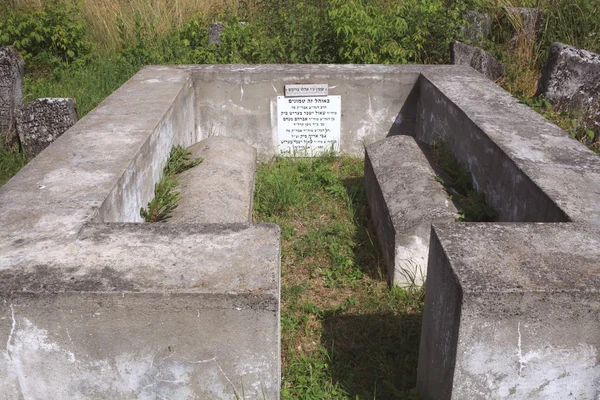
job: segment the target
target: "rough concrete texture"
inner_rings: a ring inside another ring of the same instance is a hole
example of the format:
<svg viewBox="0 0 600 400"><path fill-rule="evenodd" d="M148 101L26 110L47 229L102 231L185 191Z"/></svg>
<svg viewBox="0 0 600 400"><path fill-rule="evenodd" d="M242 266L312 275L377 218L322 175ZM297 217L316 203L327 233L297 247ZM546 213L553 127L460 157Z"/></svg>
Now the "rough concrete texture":
<svg viewBox="0 0 600 400"><path fill-rule="evenodd" d="M463 19L467 22L467 26L460 27L464 36L473 44L480 45L490 32L492 23L492 19L489 14L472 11L468 11L463 15Z"/></svg>
<svg viewBox="0 0 600 400"><path fill-rule="evenodd" d="M209 32L208 43L211 44L220 45L221 41L220 37L224 30L224 25L220 22L217 22L209 24Z"/></svg>
<svg viewBox="0 0 600 400"><path fill-rule="evenodd" d="M480 75L465 69L448 71L424 71L421 77L419 89L418 118L416 138L429 144L436 140L445 140L458 159L466 164L471 172L475 187L485 194L486 201L498 211L500 221L524 222L564 222L568 221L585 222L600 225L600 204L596 201L600 190L600 158L559 128L494 84Z"/></svg>
<svg viewBox="0 0 600 400"><path fill-rule="evenodd" d="M600 55L559 43L554 43L551 48L549 56L544 67L542 76L539 81L537 94L542 95L553 103L563 107L588 109L594 107L600 122Z"/></svg>
<svg viewBox="0 0 600 400"><path fill-rule="evenodd" d="M50 392L57 398L233 398L236 392L251 398L279 398L279 228L274 225L179 225L175 227L162 224L93 224L84 227L73 242L60 246L48 241L25 246L15 241L0 259L0 294L4 300L0 309L0 338L7 343L0 360L0 393L7 398L45 399Z"/></svg>
<svg viewBox="0 0 600 400"><path fill-rule="evenodd" d="M189 159L202 158L202 163L182 173L179 178L180 183L176 189L181 193L181 198L171 217L167 222L171 224L188 223L247 223L252 221L252 205L254 189L254 180L256 169L256 150L242 142L235 139L216 136L209 138L195 144L187 149L192 153Z"/></svg>
<svg viewBox="0 0 600 400"><path fill-rule="evenodd" d="M17 109L16 123L16 127L20 142L26 155L31 159L37 155L77 122L78 118L74 100L70 98L43 98L22 105Z"/></svg>
<svg viewBox="0 0 600 400"><path fill-rule="evenodd" d="M426 278L430 228L432 222L447 222L454 221L458 215L456 207L449 199L442 185L435 180L435 173L415 139L408 136L393 136L367 146L365 153L365 187L373 221L374 221L378 240L386 267L390 284L404 287L421 286Z"/></svg>
<svg viewBox="0 0 600 400"><path fill-rule="evenodd" d="M494 81L500 78L504 75L504 68L503 64L497 61L491 54L480 48L472 46L459 42L454 42L451 46L451 64L458 65L468 65L484 75L491 80Z"/></svg>
<svg viewBox="0 0 600 400"><path fill-rule="evenodd" d="M11 46L0 47L0 142L12 144L17 139L17 134L15 124L17 109L22 103L22 93L24 73L24 62L15 48Z"/></svg>
<svg viewBox="0 0 600 400"><path fill-rule="evenodd" d="M423 398L440 399L595 399L600 395L600 297L598 290L600 283L600 232L597 227L586 224L435 224L432 232L426 297L418 369L418 387Z"/></svg>

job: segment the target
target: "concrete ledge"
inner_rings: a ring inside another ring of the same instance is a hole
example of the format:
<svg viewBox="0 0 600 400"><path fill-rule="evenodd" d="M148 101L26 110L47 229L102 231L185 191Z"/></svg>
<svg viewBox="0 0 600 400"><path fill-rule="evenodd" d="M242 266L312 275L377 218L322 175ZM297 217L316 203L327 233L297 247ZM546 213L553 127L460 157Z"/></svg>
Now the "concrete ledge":
<svg viewBox="0 0 600 400"><path fill-rule="evenodd" d="M434 399L497 398L518 399L560 399L571 398L594 399L600 391L600 295L600 231L591 225L565 224L461 224L434 225L431 239L427 289L419 357L418 384L422 397Z"/></svg>
<svg viewBox="0 0 600 400"><path fill-rule="evenodd" d="M17 248L7 255L13 262L0 268L0 294L4 300L0 310L0 339L7 343L0 359L0 392L8 398L44 399L49 392L58 398L84 398L95 397L122 398L160 395L167 398L197 397L202 398L232 398L243 393L250 398L277 398L280 384L279 335L279 228L275 225L227 225L106 224L85 226L74 242L62 247L49 248L45 243Z"/></svg>
<svg viewBox="0 0 600 400"><path fill-rule="evenodd" d="M520 222L586 222L600 225L600 204L597 199L600 188L600 160L597 155L540 115L476 72L466 70L461 73L450 73L439 71L424 71L419 81L420 89L416 138L428 144L441 139L447 142L457 158L469 167L476 188L485 194L487 202L497 210L501 221Z"/></svg>
<svg viewBox="0 0 600 400"><path fill-rule="evenodd" d="M443 187L434 179L435 173L415 139L408 136L393 136L367 146L365 152L365 185L372 218L376 226L377 237L387 269L388 278L391 284L400 286L423 285L426 275L430 227L432 222L445 222L454 221L458 215L456 207L449 199Z"/></svg>
<svg viewBox="0 0 600 400"><path fill-rule="evenodd" d="M171 217L166 222L171 224L184 223L249 223L252 219L252 207L254 188L254 180L256 169L256 150L242 142L234 139L217 136L202 140L187 149L192 153L189 159L202 158L202 163L180 174L180 185L176 188L181 194L181 198Z"/></svg>

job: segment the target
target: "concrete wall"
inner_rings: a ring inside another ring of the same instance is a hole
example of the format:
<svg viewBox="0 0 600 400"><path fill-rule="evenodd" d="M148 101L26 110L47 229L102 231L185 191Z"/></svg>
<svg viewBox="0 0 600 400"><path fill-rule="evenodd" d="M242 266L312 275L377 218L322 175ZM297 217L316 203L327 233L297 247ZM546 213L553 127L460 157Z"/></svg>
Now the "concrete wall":
<svg viewBox="0 0 600 400"><path fill-rule="evenodd" d="M256 148L263 159L277 152L277 95L284 95L284 85L302 83L328 83L330 95L341 95L342 112L341 125L341 151L356 156L362 156L366 145L392 134L413 134L416 109L415 85L423 66L339 65L262 65L254 66L183 66L192 71L197 99L197 141L213 135L222 135L242 140Z"/></svg>
<svg viewBox="0 0 600 400"><path fill-rule="evenodd" d="M574 221L600 224L600 205L595 199L600 191L600 167L596 154L571 138L559 128L494 84L470 69L460 70L424 71L419 82L418 116L416 138L430 144L437 140L443 140L448 143L457 158L466 164L471 172L476 188L485 194L487 202L498 210L500 221L539 222L559 222Z"/></svg>

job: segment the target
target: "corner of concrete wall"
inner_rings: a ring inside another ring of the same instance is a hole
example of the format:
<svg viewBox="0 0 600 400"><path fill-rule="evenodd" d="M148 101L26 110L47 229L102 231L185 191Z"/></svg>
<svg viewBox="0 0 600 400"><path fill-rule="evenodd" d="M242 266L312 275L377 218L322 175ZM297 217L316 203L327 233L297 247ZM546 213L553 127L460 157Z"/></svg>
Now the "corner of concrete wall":
<svg viewBox="0 0 600 400"><path fill-rule="evenodd" d="M417 375L417 385L420 395L425 399L431 399L442 400L451 398L454 375L454 365L456 361L456 351L459 334L463 294L460 283L452 268L441 244L434 225L431 229L430 239L425 302L421 334Z"/></svg>

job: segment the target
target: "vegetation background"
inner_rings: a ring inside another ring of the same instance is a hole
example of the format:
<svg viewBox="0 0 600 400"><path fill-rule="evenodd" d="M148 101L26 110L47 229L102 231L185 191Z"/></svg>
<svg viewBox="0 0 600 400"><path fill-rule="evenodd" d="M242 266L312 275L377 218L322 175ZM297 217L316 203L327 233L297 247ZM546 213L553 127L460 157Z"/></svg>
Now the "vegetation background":
<svg viewBox="0 0 600 400"><path fill-rule="evenodd" d="M600 0L157 0L0 0L0 45L14 45L26 61L25 102L40 97L74 97L81 118L146 64L251 63L449 63L449 45L456 40L468 42L464 31L466 10L485 12L492 16L493 27L481 45L506 65L506 76L497 83L547 117L594 150L600 153L600 134L581 110L559 110L535 94L538 79L552 42L559 41L600 54ZM370 224L362 177L364 165L363 161L329 156L317 159L285 160L258 166L254 207L254 220L276 222L282 227L282 312L283 398L296 399L417 399L415 384L423 289L389 290L380 269L381 261ZM28 162L17 148L0 143L0 186ZM542 27L535 36L526 35L522 20L509 10L515 7L539 7L544 13ZM208 43L209 22L222 21L224 29L219 46ZM473 197L466 186L464 198Z"/></svg>

